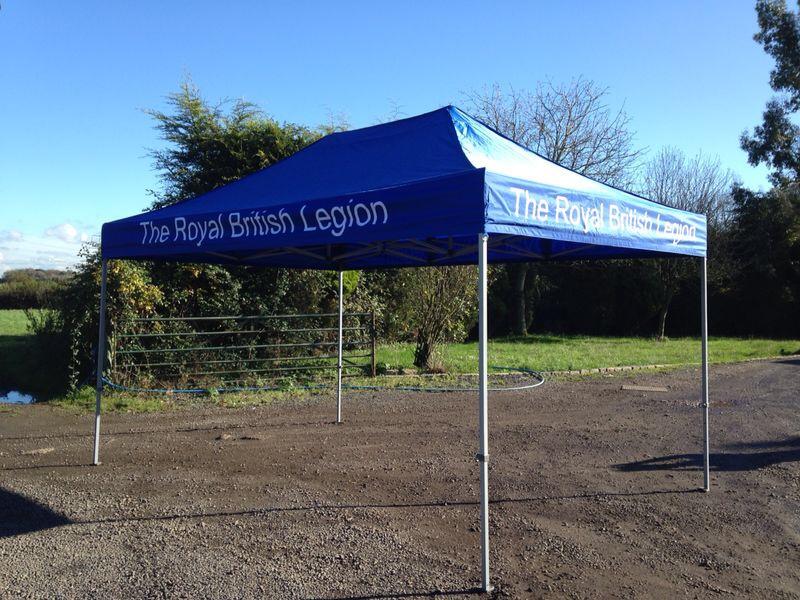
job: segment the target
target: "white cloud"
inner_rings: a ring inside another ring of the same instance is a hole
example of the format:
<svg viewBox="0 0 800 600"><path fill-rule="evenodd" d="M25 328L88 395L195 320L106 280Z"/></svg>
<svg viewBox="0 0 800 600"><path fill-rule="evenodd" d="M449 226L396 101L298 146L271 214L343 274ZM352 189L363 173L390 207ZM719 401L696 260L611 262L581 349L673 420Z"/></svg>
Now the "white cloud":
<svg viewBox="0 0 800 600"><path fill-rule="evenodd" d="M65 242L70 243L80 242L85 234L81 234L73 225L67 222L65 222L45 230L45 236L58 239Z"/></svg>
<svg viewBox="0 0 800 600"><path fill-rule="evenodd" d="M74 267L80 260L78 254L81 244L98 237L92 224L74 221L61 223L48 228L40 234L25 230L24 234L17 230L0 230L0 275L6 270L24 268L61 269Z"/></svg>
<svg viewBox="0 0 800 600"><path fill-rule="evenodd" d="M0 231L0 241L23 241L23 235L20 231L11 229L13 230L4 230Z"/></svg>

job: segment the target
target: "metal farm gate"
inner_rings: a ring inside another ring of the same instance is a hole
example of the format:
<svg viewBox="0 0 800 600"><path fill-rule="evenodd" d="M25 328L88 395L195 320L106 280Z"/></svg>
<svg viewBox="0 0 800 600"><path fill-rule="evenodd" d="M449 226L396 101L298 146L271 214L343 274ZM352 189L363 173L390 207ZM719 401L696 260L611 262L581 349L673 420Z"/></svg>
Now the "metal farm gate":
<svg viewBox="0 0 800 600"><path fill-rule="evenodd" d="M136 387L158 386L174 389L182 387L205 388L258 386L270 381L302 378L309 379L326 371L337 374L338 313L316 314L136 318L120 322L109 344L109 376L118 385ZM342 368L344 376L375 375L375 355L376 337L374 312L343 313Z"/></svg>

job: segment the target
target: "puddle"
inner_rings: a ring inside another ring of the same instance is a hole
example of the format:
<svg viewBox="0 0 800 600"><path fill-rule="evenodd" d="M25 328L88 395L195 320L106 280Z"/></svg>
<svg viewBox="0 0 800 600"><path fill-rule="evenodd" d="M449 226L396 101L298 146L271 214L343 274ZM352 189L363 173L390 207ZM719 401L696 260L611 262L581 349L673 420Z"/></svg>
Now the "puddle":
<svg viewBox="0 0 800 600"><path fill-rule="evenodd" d="M7 404L30 404L35 402L35 398L31 395L14 390L10 391L0 391L0 404L6 403Z"/></svg>

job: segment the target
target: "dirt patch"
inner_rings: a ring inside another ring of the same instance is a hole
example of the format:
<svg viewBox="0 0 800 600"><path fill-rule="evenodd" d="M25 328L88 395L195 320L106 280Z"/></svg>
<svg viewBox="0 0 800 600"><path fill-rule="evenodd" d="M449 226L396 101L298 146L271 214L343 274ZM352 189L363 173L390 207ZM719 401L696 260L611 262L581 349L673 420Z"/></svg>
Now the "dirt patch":
<svg viewBox="0 0 800 600"><path fill-rule="evenodd" d="M105 418L101 467L91 467L91 419L41 405L25 406L0 418L0 597L381 598L426 596L471 597L479 577L475 394L369 393L348 393L344 403L345 424L334 425L335 403L329 395L285 406L232 409L201 409L165 414L111 415ZM690 369L663 374L641 372L575 381L554 381L532 391L493 393L490 398L492 567L497 597L800 597L800 430L798 426L800 367L795 361L772 361L716 367L711 374L712 493L697 492L702 482L698 370ZM620 390L622 385L666 387L667 391Z"/></svg>

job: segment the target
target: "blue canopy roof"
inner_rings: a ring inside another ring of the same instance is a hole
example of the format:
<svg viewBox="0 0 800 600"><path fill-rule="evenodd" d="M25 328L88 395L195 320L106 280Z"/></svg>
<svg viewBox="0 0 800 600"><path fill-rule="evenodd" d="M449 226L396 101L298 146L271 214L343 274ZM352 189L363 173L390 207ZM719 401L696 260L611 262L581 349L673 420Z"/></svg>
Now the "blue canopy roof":
<svg viewBox="0 0 800 600"><path fill-rule="evenodd" d="M419 116L357 130L331 134L281 162L205 194L171 206L105 224L102 230L102 257L346 270L368 268L477 263L477 234L489 233L489 262L684 255L706 256L706 217L678 210L600 183L562 167L514 143L452 105Z"/></svg>

